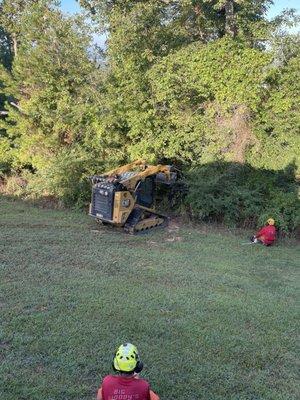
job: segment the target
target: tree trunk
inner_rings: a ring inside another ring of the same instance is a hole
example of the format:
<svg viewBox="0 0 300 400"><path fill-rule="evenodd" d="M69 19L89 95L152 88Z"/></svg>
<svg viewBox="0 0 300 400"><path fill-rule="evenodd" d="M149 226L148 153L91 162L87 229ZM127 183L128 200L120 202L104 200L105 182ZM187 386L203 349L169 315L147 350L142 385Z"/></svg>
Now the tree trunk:
<svg viewBox="0 0 300 400"><path fill-rule="evenodd" d="M202 11L200 5L197 5L197 4L193 7L194 13L194 21L196 33L197 40L204 41L204 33L200 26L197 26L197 18L200 18Z"/></svg>
<svg viewBox="0 0 300 400"><path fill-rule="evenodd" d="M17 47L18 49L17 37L15 33L13 33L12 36L13 47L13 51L15 58L17 55Z"/></svg>
<svg viewBox="0 0 300 400"><path fill-rule="evenodd" d="M234 0L227 0L225 4L225 32L234 38L237 34L237 30L235 17L234 10Z"/></svg>

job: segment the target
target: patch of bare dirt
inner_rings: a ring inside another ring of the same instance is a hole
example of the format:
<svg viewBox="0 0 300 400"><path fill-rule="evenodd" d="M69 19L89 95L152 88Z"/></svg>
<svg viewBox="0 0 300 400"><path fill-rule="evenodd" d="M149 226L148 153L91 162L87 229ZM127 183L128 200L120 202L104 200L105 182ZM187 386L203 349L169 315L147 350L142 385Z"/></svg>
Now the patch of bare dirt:
<svg viewBox="0 0 300 400"><path fill-rule="evenodd" d="M182 237L178 236L173 236L175 237L167 238L164 240L167 242L178 242L182 241Z"/></svg>
<svg viewBox="0 0 300 400"><path fill-rule="evenodd" d="M182 241L182 237L180 235L180 230L182 223L180 219L181 218L175 217L171 219L170 220L168 226L166 229L167 234L168 237L165 238L165 241L170 243L173 242L178 242Z"/></svg>
<svg viewBox="0 0 300 400"><path fill-rule="evenodd" d="M178 232L182 223L180 219L181 218L175 217L177 218L171 218L167 227L167 231L170 233L174 232Z"/></svg>

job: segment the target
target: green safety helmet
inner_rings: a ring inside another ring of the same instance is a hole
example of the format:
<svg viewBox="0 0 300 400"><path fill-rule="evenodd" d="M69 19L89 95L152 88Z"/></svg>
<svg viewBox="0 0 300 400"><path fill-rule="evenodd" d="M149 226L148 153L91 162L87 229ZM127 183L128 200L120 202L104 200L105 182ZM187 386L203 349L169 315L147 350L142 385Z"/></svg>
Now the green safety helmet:
<svg viewBox="0 0 300 400"><path fill-rule="evenodd" d="M138 373L142 371L143 365L139 358L137 347L130 343L126 343L119 346L114 356L113 363L113 367L116 371L123 372L128 372L126 373L134 372Z"/></svg>

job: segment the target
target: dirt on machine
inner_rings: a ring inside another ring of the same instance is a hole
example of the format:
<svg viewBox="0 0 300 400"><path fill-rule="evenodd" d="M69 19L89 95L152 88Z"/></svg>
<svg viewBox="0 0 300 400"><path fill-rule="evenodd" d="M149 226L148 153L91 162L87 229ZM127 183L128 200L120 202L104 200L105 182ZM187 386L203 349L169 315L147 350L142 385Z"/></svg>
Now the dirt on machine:
<svg viewBox="0 0 300 400"><path fill-rule="evenodd" d="M132 234L156 227L165 225L168 219L166 216L156 211L153 206L155 202L156 186L160 184L168 185L170 188L174 186L178 178L178 173L176 169L169 165L149 165L143 160L139 160L107 172L101 175L96 175L91 177L92 185L92 197L90 205L89 215L93 217L100 222L110 224L119 227L123 227L125 231Z"/></svg>

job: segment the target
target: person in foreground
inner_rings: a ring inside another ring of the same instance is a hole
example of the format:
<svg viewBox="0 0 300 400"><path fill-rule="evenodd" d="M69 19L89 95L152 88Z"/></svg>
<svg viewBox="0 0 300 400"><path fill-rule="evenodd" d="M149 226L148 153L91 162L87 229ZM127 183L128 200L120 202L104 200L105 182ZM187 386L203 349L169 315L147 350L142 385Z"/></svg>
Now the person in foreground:
<svg viewBox="0 0 300 400"><path fill-rule="evenodd" d="M269 218L267 221L267 225L263 227L251 238L251 242L254 243L261 243L267 246L269 246L273 244L276 238L276 233L275 222L273 218Z"/></svg>
<svg viewBox="0 0 300 400"><path fill-rule="evenodd" d="M104 377L102 384L97 393L97 400L159 400L159 398L150 388L149 383L145 380L140 378L139 375L143 368L143 364L139 357L137 348L132 343L128 343L120 345L116 352L113 359L113 368L116 372L116 374Z"/></svg>

